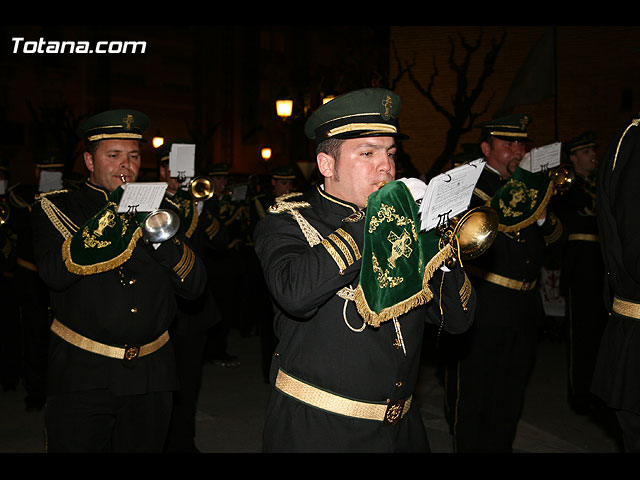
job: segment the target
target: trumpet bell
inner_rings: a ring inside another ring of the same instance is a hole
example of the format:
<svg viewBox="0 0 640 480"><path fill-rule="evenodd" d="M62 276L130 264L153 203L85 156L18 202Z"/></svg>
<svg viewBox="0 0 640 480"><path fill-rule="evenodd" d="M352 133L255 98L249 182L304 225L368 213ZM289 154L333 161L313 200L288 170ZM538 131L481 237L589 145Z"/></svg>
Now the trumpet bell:
<svg viewBox="0 0 640 480"><path fill-rule="evenodd" d="M161 243L173 237L180 227L180 220L177 214L171 210L163 209L158 209L148 214L145 218L142 225L143 237L146 243Z"/></svg>
<svg viewBox="0 0 640 480"><path fill-rule="evenodd" d="M549 176L554 184L557 191L562 192L567 191L571 186L574 180L575 176L574 170L568 165L560 165L549 172Z"/></svg>
<svg viewBox="0 0 640 480"><path fill-rule="evenodd" d="M497 236L499 221L497 212L490 207L480 206L467 211L460 219L455 218L451 220L452 234L451 242L453 240L453 236L457 237L457 242L460 259L467 260L477 258L489 248Z"/></svg>
<svg viewBox="0 0 640 480"><path fill-rule="evenodd" d="M212 182L209 178L205 177L196 177L190 182L189 187L189 191L193 198L198 201L204 201L210 199L214 194L214 186Z"/></svg>

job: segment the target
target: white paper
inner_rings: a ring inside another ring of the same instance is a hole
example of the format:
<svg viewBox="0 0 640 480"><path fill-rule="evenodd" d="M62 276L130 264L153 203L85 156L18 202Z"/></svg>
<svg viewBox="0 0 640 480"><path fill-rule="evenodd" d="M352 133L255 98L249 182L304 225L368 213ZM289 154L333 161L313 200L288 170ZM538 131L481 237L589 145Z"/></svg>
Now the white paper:
<svg viewBox="0 0 640 480"><path fill-rule="evenodd" d="M39 192L49 192L63 188L63 180L62 182L63 173L58 171L41 170L40 174L39 185Z"/></svg>
<svg viewBox="0 0 640 480"><path fill-rule="evenodd" d="M127 184L118 207L118 213L126 213L131 211L142 212L150 212L158 209L168 186L167 182L136 182Z"/></svg>
<svg viewBox="0 0 640 480"><path fill-rule="evenodd" d="M194 178L195 162L195 154L196 144L172 144L169 160L169 169L171 177L184 178Z"/></svg>
<svg viewBox="0 0 640 480"><path fill-rule="evenodd" d="M486 163L483 159L479 159L469 162L433 177L429 182L419 210L421 215L421 230L427 231L433 229L440 223L468 209L475 186Z"/></svg>
<svg viewBox="0 0 640 480"><path fill-rule="evenodd" d="M540 147L535 148L526 153L520 164L521 168L534 173L544 170L548 170L557 166L561 163L561 142L555 142L555 143Z"/></svg>
<svg viewBox="0 0 640 480"><path fill-rule="evenodd" d="M232 201L241 201L245 200L248 189L248 185L238 185L232 187Z"/></svg>

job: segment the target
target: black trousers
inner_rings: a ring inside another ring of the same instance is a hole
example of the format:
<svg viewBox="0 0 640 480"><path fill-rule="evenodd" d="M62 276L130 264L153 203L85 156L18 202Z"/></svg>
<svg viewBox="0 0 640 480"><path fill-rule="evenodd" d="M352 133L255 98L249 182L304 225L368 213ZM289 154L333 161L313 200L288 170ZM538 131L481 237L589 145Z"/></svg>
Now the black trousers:
<svg viewBox="0 0 640 480"><path fill-rule="evenodd" d="M94 453L98 452L129 453L155 453L163 450L171 413L173 392L155 392L141 395L119 396L104 390L62 393L48 396L45 408L45 423L47 438L47 452L52 453L66 453L77 452Z"/></svg>
<svg viewBox="0 0 640 480"><path fill-rule="evenodd" d="M615 410L616 417L621 428L623 437L625 452L630 453L640 453L640 414L634 412L622 410Z"/></svg>

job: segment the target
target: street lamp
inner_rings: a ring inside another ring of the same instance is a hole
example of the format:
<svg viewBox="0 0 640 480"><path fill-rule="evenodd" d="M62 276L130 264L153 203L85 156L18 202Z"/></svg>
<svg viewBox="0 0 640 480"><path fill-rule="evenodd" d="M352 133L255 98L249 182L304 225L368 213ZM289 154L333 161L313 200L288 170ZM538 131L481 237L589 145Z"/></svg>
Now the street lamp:
<svg viewBox="0 0 640 480"><path fill-rule="evenodd" d="M292 115L293 103L292 99L280 99L276 101L276 112L284 121Z"/></svg>
<svg viewBox="0 0 640 480"><path fill-rule="evenodd" d="M154 148L158 148L164 144L164 138L162 137L157 136L152 139L152 144Z"/></svg>

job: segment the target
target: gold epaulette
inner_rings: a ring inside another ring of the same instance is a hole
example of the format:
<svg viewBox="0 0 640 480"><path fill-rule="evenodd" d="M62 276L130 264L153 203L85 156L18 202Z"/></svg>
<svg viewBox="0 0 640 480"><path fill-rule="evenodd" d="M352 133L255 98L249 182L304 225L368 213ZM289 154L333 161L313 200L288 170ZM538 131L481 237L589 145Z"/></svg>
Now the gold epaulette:
<svg viewBox="0 0 640 480"><path fill-rule="evenodd" d="M79 227L60 210L48 197L68 192L68 189L43 192L37 195L34 203L40 203L41 207L51 222L60 233L64 239L69 239L76 231L77 233Z"/></svg>
<svg viewBox="0 0 640 480"><path fill-rule="evenodd" d="M309 244L312 247L321 243L323 239L316 229L300 214L299 209L312 207L309 203L304 201L291 201L288 199L303 195L296 191L276 198L274 204L269 207L269 213L275 214L288 213L292 215L299 225Z"/></svg>

